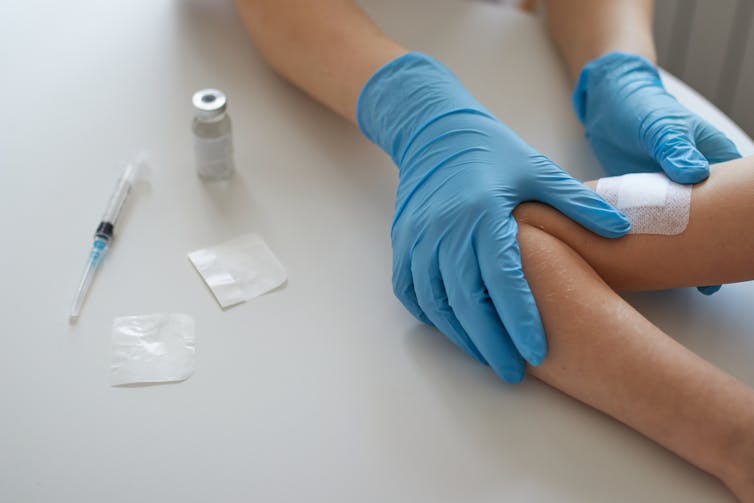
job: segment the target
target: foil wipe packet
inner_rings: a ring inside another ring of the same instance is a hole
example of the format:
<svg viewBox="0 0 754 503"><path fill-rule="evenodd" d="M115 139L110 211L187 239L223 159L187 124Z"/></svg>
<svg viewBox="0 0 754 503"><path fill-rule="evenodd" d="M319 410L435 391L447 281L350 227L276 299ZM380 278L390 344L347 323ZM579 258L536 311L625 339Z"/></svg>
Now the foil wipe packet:
<svg viewBox="0 0 754 503"><path fill-rule="evenodd" d="M253 234L246 234L215 246L194 251L188 254L188 257L214 295L221 307L226 308L254 298L282 285L288 279L284 268L260 236Z"/></svg>
<svg viewBox="0 0 754 503"><path fill-rule="evenodd" d="M195 367L195 358L196 340L194 319L184 314L159 314L119 317L113 321L111 375L111 386L133 383L152 383L178 381L183 381L192 375Z"/></svg>

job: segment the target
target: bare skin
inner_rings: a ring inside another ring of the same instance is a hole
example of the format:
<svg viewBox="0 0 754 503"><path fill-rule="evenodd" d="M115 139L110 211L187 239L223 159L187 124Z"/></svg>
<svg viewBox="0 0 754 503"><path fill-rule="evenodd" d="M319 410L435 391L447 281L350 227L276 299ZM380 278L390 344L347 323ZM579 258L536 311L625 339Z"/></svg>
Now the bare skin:
<svg viewBox="0 0 754 503"><path fill-rule="evenodd" d="M360 8L350 0L236 0L235 5L250 36L268 63L279 73L313 97L355 124L356 103L361 89L371 75L384 64L408 52L378 29Z"/></svg>
<svg viewBox="0 0 754 503"><path fill-rule="evenodd" d="M754 394L750 389L683 348L625 303L613 289L647 289L741 281L754 278L750 257L754 243L740 219L732 225L730 214L754 216L752 160L729 163L725 172L716 168L708 181L694 189L691 224L685 233L674 237L632 235L613 241L596 237L547 206L525 203L516 210L524 270L542 316L550 347L547 359L530 373L575 398L606 412L723 480L741 500L754 502ZM355 124L357 96L370 76L381 66L408 51L381 32L351 0L234 0L242 20L265 60L279 73L319 101ZM639 54L652 61L656 60L651 30L651 0L546 0L548 28L574 81L584 63L614 50ZM730 190L738 191L737 202L730 200Z"/></svg>
<svg viewBox="0 0 754 503"><path fill-rule="evenodd" d="M613 51L620 51L640 55L653 62L657 62L652 29L653 0L545 0L547 28L565 63L570 77L575 82L582 67L591 60Z"/></svg>
<svg viewBox="0 0 754 503"><path fill-rule="evenodd" d="M747 230L754 211L754 157L713 166L711 178L693 189L690 222L685 232L677 236L631 235L612 241L595 236L550 207L536 203L521 204L514 213L520 225L519 234L524 270L537 302L548 338L548 356L538 368L530 367L528 372L550 385L614 417L722 480L743 501L754 501L754 391L684 348L648 321L617 295L614 290L643 290L687 286L703 283L742 281L754 279L754 264L751 260L754 238Z"/></svg>

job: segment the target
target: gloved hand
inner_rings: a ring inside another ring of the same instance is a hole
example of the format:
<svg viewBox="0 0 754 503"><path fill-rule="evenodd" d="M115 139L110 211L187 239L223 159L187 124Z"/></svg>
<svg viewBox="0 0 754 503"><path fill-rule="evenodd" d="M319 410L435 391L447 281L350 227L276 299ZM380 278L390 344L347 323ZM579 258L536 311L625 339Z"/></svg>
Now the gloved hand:
<svg viewBox="0 0 754 503"><path fill-rule="evenodd" d="M521 268L516 224L511 212L521 201L536 200L549 204L587 228L606 237L619 237L629 230L630 224L620 213L517 136L477 102L448 69L434 59L416 52L397 58L377 71L362 89L357 106L357 121L362 132L390 155L400 170L396 207L391 234L393 246L393 290L405 307L421 321L435 326L460 347L483 363L488 363L499 376L511 383L522 380L526 361L537 366L546 355L546 343L539 313Z"/></svg>
<svg viewBox="0 0 754 503"><path fill-rule="evenodd" d="M741 157L735 145L721 132L702 118L687 109L665 90L656 67L642 56L613 52L589 62L582 70L573 95L573 103L578 117L584 125L587 137L598 159L610 175L620 175L632 172L664 171L669 178L678 183L697 183L709 177L709 163L722 162ZM709 295L719 290L719 285L698 287L700 292Z"/></svg>

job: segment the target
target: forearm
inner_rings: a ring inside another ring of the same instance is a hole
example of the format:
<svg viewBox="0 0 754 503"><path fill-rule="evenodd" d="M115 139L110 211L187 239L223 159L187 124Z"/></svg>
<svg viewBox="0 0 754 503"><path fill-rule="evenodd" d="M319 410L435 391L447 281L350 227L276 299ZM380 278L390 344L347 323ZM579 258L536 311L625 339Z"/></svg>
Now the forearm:
<svg viewBox="0 0 754 503"><path fill-rule="evenodd" d="M548 206L537 203L521 204L513 213L520 222L527 222L552 234L578 252L612 288L621 291L640 291L736 282L754 279L754 234L749 231L754 217L754 157L748 157L711 166L711 177L704 182L693 186L688 227L684 232L675 236L640 234L631 234L615 240L600 238ZM586 182L593 189L597 182Z"/></svg>
<svg viewBox="0 0 754 503"><path fill-rule="evenodd" d="M530 373L554 387L616 418L698 466L722 479L741 495L741 482L754 466L754 391L704 361L661 332L610 289L578 254L553 236L526 224L521 224L518 235L524 270L540 310L548 341L548 356L540 366L528 368Z"/></svg>
<svg viewBox="0 0 754 503"><path fill-rule="evenodd" d="M356 102L360 91L367 80L379 67L406 52L403 48L383 34L368 18L352 0L321 0L314 2L307 0L235 0L236 7L251 38L267 62L286 79L341 115L354 122Z"/></svg>
<svg viewBox="0 0 754 503"><path fill-rule="evenodd" d="M582 67L589 61L612 51L618 51L638 54L653 62L657 60L652 33L652 0L546 0L547 27L565 62L571 79L575 82Z"/></svg>

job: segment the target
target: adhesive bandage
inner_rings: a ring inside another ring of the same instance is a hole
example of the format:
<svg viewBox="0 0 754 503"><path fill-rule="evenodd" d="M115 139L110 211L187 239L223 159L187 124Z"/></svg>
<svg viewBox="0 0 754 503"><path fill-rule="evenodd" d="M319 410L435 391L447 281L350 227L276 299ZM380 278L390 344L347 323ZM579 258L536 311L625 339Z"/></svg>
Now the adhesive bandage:
<svg viewBox="0 0 754 503"><path fill-rule="evenodd" d="M682 233L688 225L692 189L690 185L684 185L673 182L664 173L635 173L614 177L602 178L598 180L596 192L626 216L632 225L630 234L649 234L676 235Z"/></svg>

